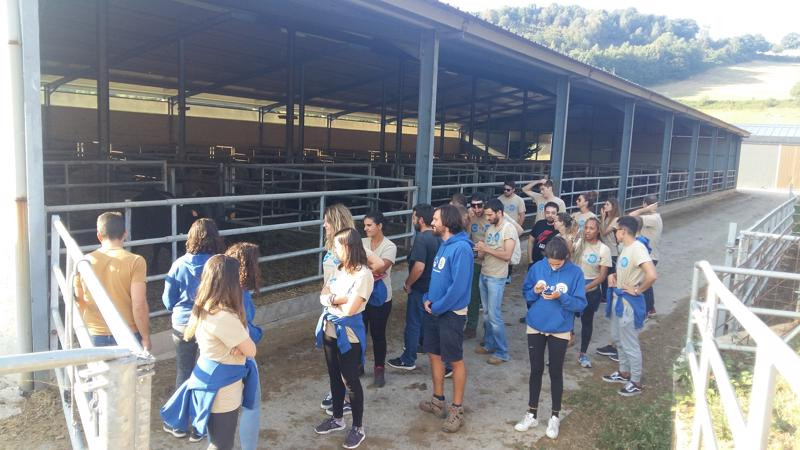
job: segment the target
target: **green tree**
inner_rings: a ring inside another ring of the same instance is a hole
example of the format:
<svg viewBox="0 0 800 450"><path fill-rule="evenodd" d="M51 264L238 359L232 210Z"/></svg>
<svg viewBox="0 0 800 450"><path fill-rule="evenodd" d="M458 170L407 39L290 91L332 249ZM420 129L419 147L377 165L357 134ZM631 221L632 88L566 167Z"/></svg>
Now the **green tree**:
<svg viewBox="0 0 800 450"><path fill-rule="evenodd" d="M781 41L781 46L785 49L795 49L800 48L800 33L793 32L784 36Z"/></svg>

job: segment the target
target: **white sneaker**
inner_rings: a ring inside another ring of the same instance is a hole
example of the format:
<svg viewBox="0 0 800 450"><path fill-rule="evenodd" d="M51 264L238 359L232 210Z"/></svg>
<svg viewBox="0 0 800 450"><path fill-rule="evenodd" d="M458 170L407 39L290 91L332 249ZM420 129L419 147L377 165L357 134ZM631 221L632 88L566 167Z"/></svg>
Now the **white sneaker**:
<svg viewBox="0 0 800 450"><path fill-rule="evenodd" d="M514 426L515 430L521 432L527 431L529 428L538 426L538 421L536 417L530 412L526 412L524 418Z"/></svg>
<svg viewBox="0 0 800 450"><path fill-rule="evenodd" d="M547 430L546 431L546 435L548 438L555 439L558 437L559 432L560 418L553 416L551 416L548 422Z"/></svg>

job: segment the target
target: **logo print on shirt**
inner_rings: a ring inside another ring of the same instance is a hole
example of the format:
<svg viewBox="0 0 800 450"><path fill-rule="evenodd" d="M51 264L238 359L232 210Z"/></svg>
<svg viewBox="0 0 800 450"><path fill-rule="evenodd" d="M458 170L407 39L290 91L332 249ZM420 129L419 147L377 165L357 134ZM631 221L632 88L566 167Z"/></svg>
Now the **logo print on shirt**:
<svg viewBox="0 0 800 450"><path fill-rule="evenodd" d="M445 257L441 257L438 262L438 269L441 270L445 267Z"/></svg>
<svg viewBox="0 0 800 450"><path fill-rule="evenodd" d="M557 283L554 289L562 294L566 294L568 292L568 288L566 284L564 283Z"/></svg>
<svg viewBox="0 0 800 450"><path fill-rule="evenodd" d="M471 231L473 232L477 232L479 228L478 224L473 223L471 226Z"/></svg>
<svg viewBox="0 0 800 450"><path fill-rule="evenodd" d="M507 208L509 212L512 212L516 210L516 206L514 205L509 205L505 208Z"/></svg>
<svg viewBox="0 0 800 450"><path fill-rule="evenodd" d="M598 257L596 254L592 253L588 255L587 256L587 261L589 264L593 264L597 263L598 259Z"/></svg>
<svg viewBox="0 0 800 450"><path fill-rule="evenodd" d="M621 267L624 268L625 268L628 266L629 262L628 258L626 257L622 257L619 262Z"/></svg>
<svg viewBox="0 0 800 450"><path fill-rule="evenodd" d="M585 219L581 219L578 221L579 227L579 228L583 228L586 222L586 220Z"/></svg>
<svg viewBox="0 0 800 450"><path fill-rule="evenodd" d="M545 208L545 205L543 204L539 204L538 209L539 212L544 212Z"/></svg>
<svg viewBox="0 0 800 450"><path fill-rule="evenodd" d="M492 234L487 234L486 237L486 244L490 246L498 244L500 239L500 233L499 231Z"/></svg>

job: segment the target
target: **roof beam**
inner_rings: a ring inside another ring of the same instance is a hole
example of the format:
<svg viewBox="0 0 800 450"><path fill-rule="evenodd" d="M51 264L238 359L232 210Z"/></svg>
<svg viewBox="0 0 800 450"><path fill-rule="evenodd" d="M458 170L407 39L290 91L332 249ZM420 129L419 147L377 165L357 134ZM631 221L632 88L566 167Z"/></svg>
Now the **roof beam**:
<svg viewBox="0 0 800 450"><path fill-rule="evenodd" d="M326 96L337 92L346 91L361 86L373 83L379 81L381 81L390 75L394 74L394 70L389 70L370 77L328 89L319 91L309 95L306 99L306 103L310 100ZM262 107L263 110L268 111L284 106L287 102L283 101L270 104Z"/></svg>
<svg viewBox="0 0 800 450"><path fill-rule="evenodd" d="M113 56L109 57L108 62L109 68L122 63L130 59L165 46L174 44L180 38L184 38L196 33L206 31L211 27L218 25L233 18L233 15L229 13L223 13L194 24L189 25L174 32L152 39L130 49ZM63 77L52 82L47 86L53 91L57 90L60 86L80 78L89 77L93 75L93 66L88 68L76 70L63 76Z"/></svg>

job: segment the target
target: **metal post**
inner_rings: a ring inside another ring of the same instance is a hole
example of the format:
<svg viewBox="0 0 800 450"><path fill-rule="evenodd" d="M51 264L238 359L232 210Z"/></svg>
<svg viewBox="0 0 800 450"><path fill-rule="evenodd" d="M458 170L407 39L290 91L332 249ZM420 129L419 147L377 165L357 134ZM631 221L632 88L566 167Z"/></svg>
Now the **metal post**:
<svg viewBox="0 0 800 450"><path fill-rule="evenodd" d="M475 102L477 91L477 79L473 74L471 82L470 110L469 119L469 125L468 146L469 154L472 154L474 146L475 115Z"/></svg>
<svg viewBox="0 0 800 450"><path fill-rule="evenodd" d="M738 180L740 172L739 169L740 160L741 152L741 148L742 140L740 136L733 137L735 142L734 147L735 161L734 165L735 175L734 189L738 184Z"/></svg>
<svg viewBox="0 0 800 450"><path fill-rule="evenodd" d="M329 113L326 120L326 133L325 152L328 153L331 151L332 130L332 126L333 118Z"/></svg>
<svg viewBox="0 0 800 450"><path fill-rule="evenodd" d="M103 448L134 448L136 431L136 395L130 395L136 392L137 375L137 361L134 356L117 360L107 361L108 370L103 376L107 381L104 387L98 390L99 403L98 410L98 425L100 442Z"/></svg>
<svg viewBox="0 0 800 450"><path fill-rule="evenodd" d="M422 31L420 38L420 60L418 118L416 153L415 181L419 191L418 195L421 202L430 204L431 194L434 151L434 138L436 103L439 41L435 31Z"/></svg>
<svg viewBox="0 0 800 450"><path fill-rule="evenodd" d="M305 114L305 82L304 77L305 69L305 65L301 63L299 74L299 114L298 112L299 120L299 125L298 146L301 158L305 156L304 149Z"/></svg>
<svg viewBox="0 0 800 450"><path fill-rule="evenodd" d="M439 142L440 140L439 149L439 157L442 161L445 157L445 130L446 116L446 112L443 107L441 111L440 122L440 131Z"/></svg>
<svg viewBox="0 0 800 450"><path fill-rule="evenodd" d="M286 91L286 108L285 131L285 161L288 163L294 163L294 142L293 144L294 132L293 128L294 122L294 108L295 104L294 91L294 86L295 46L295 31L292 29L287 29L287 68Z"/></svg>
<svg viewBox="0 0 800 450"><path fill-rule="evenodd" d="M776 380L776 371L768 355L769 350L760 345L756 354L747 420L748 429L746 434L751 440L747 448L767 448L767 441L769 434L772 414Z"/></svg>
<svg viewBox="0 0 800 450"><path fill-rule="evenodd" d="M695 185L695 176L699 146L700 122L695 122L692 127L692 134L690 148L688 175L687 197L693 197Z"/></svg>
<svg viewBox="0 0 800 450"><path fill-rule="evenodd" d="M723 183L724 189L729 188L728 172L732 169L731 164L732 160L733 144L733 136L730 132L726 137L726 161L724 166L725 168L724 185Z"/></svg>
<svg viewBox="0 0 800 450"><path fill-rule="evenodd" d="M258 113L258 145L261 149L264 145L263 139L264 119L265 114L263 108L259 106Z"/></svg>
<svg viewBox="0 0 800 450"><path fill-rule="evenodd" d="M660 169L659 201L664 205L667 201L667 195L669 174L671 151L672 137L674 125L674 113L670 112L665 113L662 149Z"/></svg>
<svg viewBox="0 0 800 450"><path fill-rule="evenodd" d="M556 91L556 100L554 130L552 138L551 149L551 158L550 175L556 195L560 194L561 188L561 183L565 153L565 147L568 117L570 90L570 80L566 77L561 77L557 80Z"/></svg>
<svg viewBox="0 0 800 450"><path fill-rule="evenodd" d="M126 206L124 213L124 223L126 234L125 242L133 240L132 232L131 227L131 208ZM130 246L125 246L125 250L130 250ZM125 199L124 202L131 202L131 199Z"/></svg>
<svg viewBox="0 0 800 450"><path fill-rule="evenodd" d="M403 105L404 86L405 78L405 68L404 59L401 57L398 62L398 91L397 96L398 100L396 121L395 144L395 157L394 172L396 177L400 177L401 162L402 142Z"/></svg>
<svg viewBox="0 0 800 450"><path fill-rule="evenodd" d="M186 112L185 57L185 40L182 38L178 40L177 47L178 71L178 137L177 141L178 147L178 160L187 160L186 149Z"/></svg>
<svg viewBox="0 0 800 450"><path fill-rule="evenodd" d="M379 150L381 155L381 158L385 163L388 159L385 145L386 137L386 131L387 109L386 105L387 101L387 84L385 78L382 82L382 98L380 116Z"/></svg>
<svg viewBox="0 0 800 450"><path fill-rule="evenodd" d="M527 123L527 117L528 101L528 92L526 88L523 94L523 104L520 125L519 153L521 160L527 152L527 142L526 138L527 130L526 131Z"/></svg>
<svg viewBox="0 0 800 450"><path fill-rule="evenodd" d="M707 191L709 193L711 193L713 188L714 170L715 164L715 158L717 146L718 134L718 127L713 129L711 142L709 150L708 170Z"/></svg>
<svg viewBox="0 0 800 450"><path fill-rule="evenodd" d="M108 48L108 0L96 0L96 29L97 51L97 72L96 81L98 144L98 157L101 159L108 159L110 152L110 116L109 83Z"/></svg>
<svg viewBox="0 0 800 450"><path fill-rule="evenodd" d="M177 205L172 203L171 208L171 236L174 240L178 233L177 224ZM171 243L172 262L177 259L177 241L173 240Z"/></svg>
<svg viewBox="0 0 800 450"><path fill-rule="evenodd" d="M324 195L320 195L319 219L321 223L319 231L319 246L320 248L324 247L325 243L324 218L325 220L324 215L326 207L326 199ZM322 265L323 261L323 257L324 251L319 253L318 258L318 264L317 266L318 270L317 275L319 276L323 275Z"/></svg>
<svg viewBox="0 0 800 450"><path fill-rule="evenodd" d="M635 111L635 102L628 100L625 105L621 148L619 170L618 201L623 213L627 208L626 203L631 153L632 136L633 132Z"/></svg>
<svg viewBox="0 0 800 450"><path fill-rule="evenodd" d="M490 141L491 131L491 114L492 102L490 98L487 102L487 112L486 125L485 134L486 132L484 147L484 157L488 162L489 156Z"/></svg>

